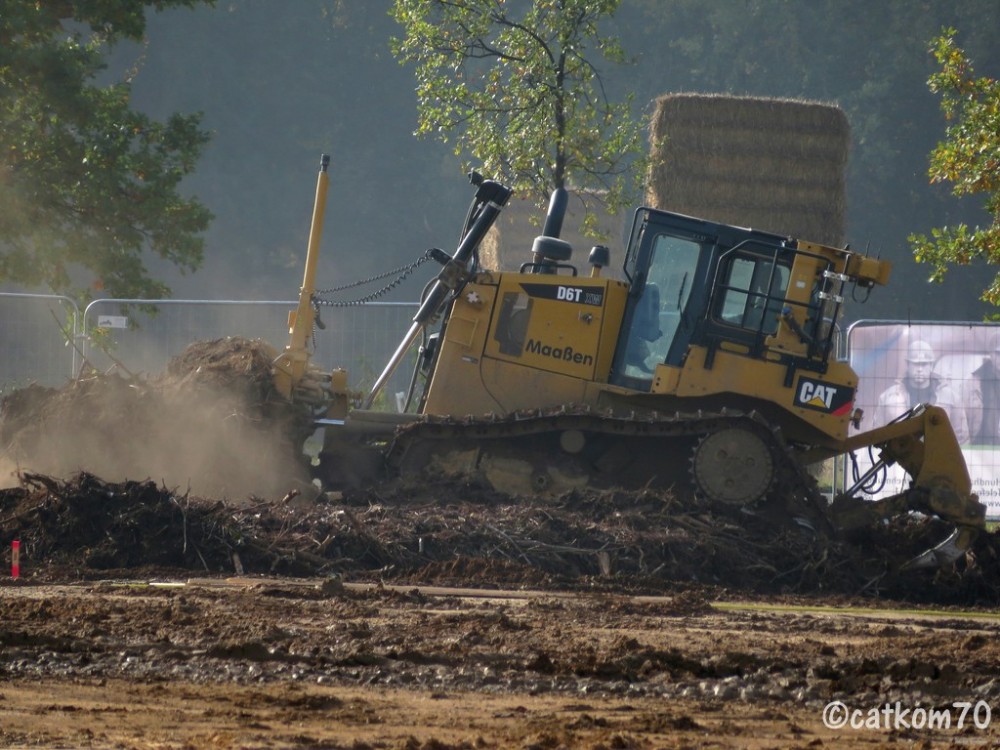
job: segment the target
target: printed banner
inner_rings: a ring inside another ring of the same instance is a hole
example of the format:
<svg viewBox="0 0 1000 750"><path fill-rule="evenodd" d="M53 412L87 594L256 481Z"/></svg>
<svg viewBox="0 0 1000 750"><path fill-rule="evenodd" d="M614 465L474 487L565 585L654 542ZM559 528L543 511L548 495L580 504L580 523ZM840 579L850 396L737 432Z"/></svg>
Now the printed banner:
<svg viewBox="0 0 1000 750"><path fill-rule="evenodd" d="M848 359L859 378L856 406L864 411L861 431L886 424L920 403L936 404L947 412L969 469L974 492L987 507L987 517L992 520L1000 519L1000 325L928 323L861 323L851 328L848 335ZM867 494L874 499L896 494L908 486L909 477L895 465L869 485ZM855 453L857 473L861 474L873 464L867 450ZM854 484L854 469L848 464L846 486Z"/></svg>

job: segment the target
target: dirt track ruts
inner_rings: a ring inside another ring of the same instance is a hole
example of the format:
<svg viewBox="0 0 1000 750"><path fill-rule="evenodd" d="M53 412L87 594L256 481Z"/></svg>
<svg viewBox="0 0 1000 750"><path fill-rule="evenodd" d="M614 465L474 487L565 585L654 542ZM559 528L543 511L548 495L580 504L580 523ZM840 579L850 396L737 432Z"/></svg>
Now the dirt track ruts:
<svg viewBox="0 0 1000 750"><path fill-rule="evenodd" d="M603 594L521 596L430 594L417 588L343 587L336 581L204 578L185 585L149 586L142 580L78 584L0 586L0 746L155 747L501 748L904 747L944 742L963 747L1000 743L996 726L941 729L829 729L822 724L823 707L833 699L863 711L898 702L903 708L949 710L955 701L997 706L1000 618L985 614L846 611L847 601L802 600L803 609L784 609L786 600L758 610L751 601L721 606L697 591L650 599Z"/></svg>

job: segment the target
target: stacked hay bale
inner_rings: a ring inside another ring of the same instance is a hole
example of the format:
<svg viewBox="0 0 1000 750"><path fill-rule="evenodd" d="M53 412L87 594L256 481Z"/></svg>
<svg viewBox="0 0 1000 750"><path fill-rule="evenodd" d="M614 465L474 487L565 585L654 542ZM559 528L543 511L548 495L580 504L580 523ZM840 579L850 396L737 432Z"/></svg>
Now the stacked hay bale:
<svg viewBox="0 0 1000 750"><path fill-rule="evenodd" d="M845 176L850 137L848 121L840 107L809 101L696 94L670 94L658 97L651 125L653 160L647 186L647 202L655 207L725 223L739 225L833 245L844 244L846 203Z"/></svg>
<svg viewBox="0 0 1000 750"><path fill-rule="evenodd" d="M845 240L846 210L846 169L850 140L849 124L838 106L801 100L679 93L659 96L651 123L651 168L648 176L646 202L653 207L832 245L842 245ZM561 236L575 247L574 262L582 267L591 246L599 242L612 248L612 275L621 267L623 237L631 218L631 211L610 215L598 194L570 192L569 207ZM514 196L481 248L481 259L485 268L510 271L529 260L532 241L541 229L545 211L530 200ZM588 208L596 214L599 240L582 232L582 224Z"/></svg>

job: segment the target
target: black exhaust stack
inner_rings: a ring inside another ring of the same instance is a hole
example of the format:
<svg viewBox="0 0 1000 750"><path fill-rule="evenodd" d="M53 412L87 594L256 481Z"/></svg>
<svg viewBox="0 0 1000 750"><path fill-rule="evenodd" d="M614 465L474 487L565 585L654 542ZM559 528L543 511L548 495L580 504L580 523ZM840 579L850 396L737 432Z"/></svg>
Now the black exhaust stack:
<svg viewBox="0 0 1000 750"><path fill-rule="evenodd" d="M535 238L532 247L532 261L521 266L521 272L550 274L555 273L560 264L570 260L573 250L569 243L560 239L562 227L568 204L568 192L563 188L557 188L551 194L550 203L541 235Z"/></svg>
<svg viewBox="0 0 1000 750"><path fill-rule="evenodd" d="M547 237L560 238L562 227L568 203L568 192L563 188L556 188L551 195L548 210L543 228L542 234Z"/></svg>

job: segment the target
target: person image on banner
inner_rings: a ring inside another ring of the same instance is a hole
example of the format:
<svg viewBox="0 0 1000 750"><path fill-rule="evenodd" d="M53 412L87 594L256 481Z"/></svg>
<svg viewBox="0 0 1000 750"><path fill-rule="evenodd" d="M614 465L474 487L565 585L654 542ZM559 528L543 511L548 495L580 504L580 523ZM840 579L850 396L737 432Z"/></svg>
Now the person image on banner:
<svg viewBox="0 0 1000 750"><path fill-rule="evenodd" d="M965 388L963 401L971 444L979 445L1000 445L1000 336L994 342L992 356L985 356L981 365L974 371Z"/></svg>
<svg viewBox="0 0 1000 750"><path fill-rule="evenodd" d="M880 394L873 420L873 427L883 426L919 404L932 404L943 408L947 414L959 443L968 443L969 433L962 402L959 395L945 379L934 373L935 353L930 344L923 340L914 339L907 349L905 374Z"/></svg>

